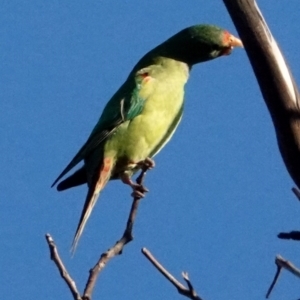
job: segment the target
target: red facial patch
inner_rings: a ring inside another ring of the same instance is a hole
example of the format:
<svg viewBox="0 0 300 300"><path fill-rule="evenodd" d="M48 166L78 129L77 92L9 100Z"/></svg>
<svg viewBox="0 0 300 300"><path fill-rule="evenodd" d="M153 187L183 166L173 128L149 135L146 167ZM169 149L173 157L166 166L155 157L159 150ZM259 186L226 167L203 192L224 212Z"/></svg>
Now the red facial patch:
<svg viewBox="0 0 300 300"><path fill-rule="evenodd" d="M146 73L142 73L141 76L143 78L143 82L146 83L151 79L151 77L148 72L144 72Z"/></svg>
<svg viewBox="0 0 300 300"><path fill-rule="evenodd" d="M227 31L223 31L223 37L222 41L223 47L222 51L220 52L220 56L227 55L229 55L230 54L232 50L231 43L232 35Z"/></svg>
<svg viewBox="0 0 300 300"><path fill-rule="evenodd" d="M224 46L228 46L230 43L231 35L228 31L224 31L223 34L223 41L222 41Z"/></svg>

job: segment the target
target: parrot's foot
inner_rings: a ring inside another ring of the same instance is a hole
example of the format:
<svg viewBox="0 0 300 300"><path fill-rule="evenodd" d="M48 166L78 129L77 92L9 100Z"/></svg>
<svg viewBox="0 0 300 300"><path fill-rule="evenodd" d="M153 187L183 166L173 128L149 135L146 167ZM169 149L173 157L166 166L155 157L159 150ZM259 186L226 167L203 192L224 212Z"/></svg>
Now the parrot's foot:
<svg viewBox="0 0 300 300"><path fill-rule="evenodd" d="M127 174L123 174L123 176L121 178L122 182L132 187L133 191L133 193L131 195L134 197L140 198L144 198L146 192L149 192L149 190L145 187L144 186L134 182L132 180Z"/></svg>
<svg viewBox="0 0 300 300"><path fill-rule="evenodd" d="M138 165L142 168L149 170L154 168L155 167L155 163L154 160L149 157L146 158L146 159L137 163L137 165Z"/></svg>
<svg viewBox="0 0 300 300"><path fill-rule="evenodd" d="M133 193L131 195L132 197L139 198L143 198L145 197L145 193L150 191L142 184L139 184L144 180L140 179L146 174L146 171L151 169L155 167L155 162L150 158L146 158L146 159L135 163L136 166L141 167L142 171L141 175L137 178L137 183L133 182L130 176L125 172L120 176L123 183L127 184L128 185L133 189Z"/></svg>

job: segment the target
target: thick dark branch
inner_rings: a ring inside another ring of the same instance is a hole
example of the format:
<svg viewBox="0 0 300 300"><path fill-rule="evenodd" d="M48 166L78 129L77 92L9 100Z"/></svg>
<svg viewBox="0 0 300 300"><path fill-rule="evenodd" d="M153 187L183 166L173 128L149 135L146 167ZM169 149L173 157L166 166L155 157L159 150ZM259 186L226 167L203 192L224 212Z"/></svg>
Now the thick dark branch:
<svg viewBox="0 0 300 300"><path fill-rule="evenodd" d="M288 239L295 240L299 241L300 239L300 231L293 231L289 232L282 232L278 234L278 238L283 239Z"/></svg>
<svg viewBox="0 0 300 300"><path fill-rule="evenodd" d="M186 282L188 286L188 288L187 288L180 282L169 272L163 267L151 253L150 251L145 248L142 248L142 252L147 258L163 276L173 284L177 290L179 294L183 295L191 299L196 300L204 300L199 296L198 296L192 285L186 272L182 272L182 276L183 278Z"/></svg>
<svg viewBox="0 0 300 300"><path fill-rule="evenodd" d="M300 186L300 98L297 86L288 66L259 9L255 0L223 0L244 44L247 53L264 98L266 104L272 118L276 133L279 148L287 169L298 187Z"/></svg>
<svg viewBox="0 0 300 300"><path fill-rule="evenodd" d="M289 232L280 232L277 236L279 237L277 238L283 239L290 240L288 239L300 241L300 231L291 231ZM294 187L293 186L292 190L295 195L300 202L300 190Z"/></svg>
<svg viewBox="0 0 300 300"><path fill-rule="evenodd" d="M58 251L54 241L50 234L46 234L46 238L49 248L50 252L51 260L53 260L57 267L59 271L61 276L65 281L69 288L73 296L74 300L82 300L82 299L74 281L69 274L64 265L58 253Z"/></svg>
<svg viewBox="0 0 300 300"><path fill-rule="evenodd" d="M286 260L282 257L279 255L277 255L275 261L277 268L274 278L270 286L266 295L266 298L269 298L270 295L279 277L280 273L282 269L286 269L287 270L299 278L300 278L300 269L299 269L293 265L290 261Z"/></svg>

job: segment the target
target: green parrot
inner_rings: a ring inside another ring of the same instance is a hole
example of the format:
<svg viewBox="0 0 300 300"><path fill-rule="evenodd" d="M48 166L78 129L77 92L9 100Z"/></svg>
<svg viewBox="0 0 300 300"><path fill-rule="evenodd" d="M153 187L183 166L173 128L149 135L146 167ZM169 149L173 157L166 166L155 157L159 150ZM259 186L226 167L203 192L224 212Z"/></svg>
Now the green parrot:
<svg viewBox="0 0 300 300"><path fill-rule="evenodd" d="M52 187L65 175L80 162L84 159L84 165L72 175L58 184L57 189L60 191L86 183L88 187L88 192L72 246L74 252L86 223L95 205L101 191L110 179L119 179L132 187L135 193L141 196L146 190L132 181L131 176L160 151L170 139L175 131L182 117L184 102L184 88L193 65L220 57L231 53L233 47L243 47L242 42L227 31L212 25L195 25L182 30L144 55L133 68L125 82L113 96L107 104L98 122L86 142L71 161L54 182Z"/></svg>

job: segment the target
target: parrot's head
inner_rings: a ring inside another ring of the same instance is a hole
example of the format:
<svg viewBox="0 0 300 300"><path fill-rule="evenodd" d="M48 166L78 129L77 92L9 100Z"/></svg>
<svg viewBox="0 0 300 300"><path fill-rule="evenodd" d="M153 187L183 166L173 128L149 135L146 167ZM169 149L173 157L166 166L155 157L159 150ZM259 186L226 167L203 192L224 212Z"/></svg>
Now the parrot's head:
<svg viewBox="0 0 300 300"><path fill-rule="evenodd" d="M228 31L213 25L195 25L182 30L170 38L164 43L161 45L165 44L165 53L169 53L171 57L184 62L191 66L195 64L216 58L225 55L229 55L232 51L234 47L243 47L241 40L232 35Z"/></svg>

